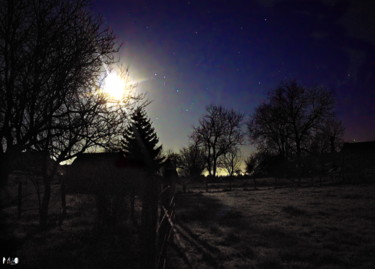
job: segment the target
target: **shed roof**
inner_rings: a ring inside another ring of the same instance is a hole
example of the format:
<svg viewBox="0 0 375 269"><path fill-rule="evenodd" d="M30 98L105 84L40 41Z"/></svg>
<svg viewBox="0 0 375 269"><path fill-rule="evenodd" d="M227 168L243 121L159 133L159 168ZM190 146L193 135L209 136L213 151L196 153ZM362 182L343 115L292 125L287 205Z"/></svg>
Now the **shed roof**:
<svg viewBox="0 0 375 269"><path fill-rule="evenodd" d="M104 152L100 153L84 153L77 156L77 157L72 164L74 166L82 165L86 164L107 163L109 163L118 168L123 168L134 167L138 168L142 167L142 162L140 161L134 160L127 158L125 158L123 154L120 152Z"/></svg>

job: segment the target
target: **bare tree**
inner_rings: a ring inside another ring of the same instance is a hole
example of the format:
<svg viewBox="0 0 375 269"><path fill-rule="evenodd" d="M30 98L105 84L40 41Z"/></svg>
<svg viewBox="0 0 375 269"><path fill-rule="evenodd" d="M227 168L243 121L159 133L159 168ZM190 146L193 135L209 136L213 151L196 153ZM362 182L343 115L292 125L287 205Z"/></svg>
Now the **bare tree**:
<svg viewBox="0 0 375 269"><path fill-rule="evenodd" d="M204 151L206 168L210 176L216 176L219 158L238 145L243 143L244 134L241 128L243 119L244 118L243 114L237 112L231 109L227 109L221 106L211 105L206 108L207 112L199 121L199 126L195 127L191 137L200 147Z"/></svg>
<svg viewBox="0 0 375 269"><path fill-rule="evenodd" d="M84 0L75 1L71 0L12 0L0 2L0 147L0 172L2 185L6 184L9 171L8 167L11 159L22 151L31 149L46 152L58 162L69 159L95 145L104 145L119 133L121 123L126 119L124 105L129 107L130 100L109 104L108 96L101 94L99 88L106 67L114 62L114 53L118 50L115 46L115 38L111 31L102 27L102 22L88 11L88 1ZM40 226L45 226L48 213L48 207L51 189L50 182L57 168L57 164L52 169L46 170L43 176L44 194L40 214Z"/></svg>
<svg viewBox="0 0 375 269"><path fill-rule="evenodd" d="M271 92L269 96L269 102L258 107L248 123L248 130L252 141L258 144L261 148L266 145L268 149L284 157L294 156L300 158L303 153L308 151L308 146L312 137L317 133L317 130L321 130L323 123L330 119L334 118L333 108L334 100L331 92L322 87L306 88L299 85L294 81L284 83L278 88Z"/></svg>
<svg viewBox="0 0 375 269"><path fill-rule="evenodd" d="M229 176L232 177L235 173L240 167L242 159L241 156L240 151L238 147L233 147L235 148L230 149L227 153L222 156L221 159L220 163L223 168L227 171Z"/></svg>
<svg viewBox="0 0 375 269"><path fill-rule="evenodd" d="M284 159L295 160L298 171L301 167L301 158L311 153L313 141L315 144L324 138L329 145L331 138L333 143L337 142L342 134L341 126L335 118L333 110L334 100L331 92L324 88L320 87L306 88L296 83L296 81L290 81L284 83L269 94L269 102L258 107L248 123L248 129L251 141L257 143L260 151L265 150ZM335 130L330 130L330 126L334 121L336 124ZM328 135L321 135L324 133Z"/></svg>
<svg viewBox="0 0 375 269"><path fill-rule="evenodd" d="M220 166L225 169L228 173L229 183L229 191L233 190L232 189L232 182L234 174L239 170L242 160L239 148L238 147L234 147L227 151L228 152L221 156L219 162L220 162Z"/></svg>
<svg viewBox="0 0 375 269"><path fill-rule="evenodd" d="M325 120L321 126L316 131L315 136L311 139L310 152L315 153L321 154L326 153L332 153L336 152L340 150L342 146L342 138L344 134L344 128L341 121L337 119L333 118L328 118L330 119Z"/></svg>
<svg viewBox="0 0 375 269"><path fill-rule="evenodd" d="M113 60L112 53L116 51L114 47L114 35L109 31L101 28L101 22L88 13L86 0L73 1L53 0L32 1L17 0L13 1L1 1L0 16L0 115L1 165L2 183L6 183L8 162L14 154L38 144L46 143L46 139L53 135L53 117L57 123L60 117L71 111L67 103L79 96L89 96L103 68L103 64L110 64Z"/></svg>
<svg viewBox="0 0 375 269"><path fill-rule="evenodd" d="M282 156L286 159L290 154L290 142L291 131L288 125L288 119L286 114L277 104L271 103L265 103L257 107L255 112L247 124L248 130L250 137L250 141L257 144L258 150L271 153Z"/></svg>
<svg viewBox="0 0 375 269"><path fill-rule="evenodd" d="M86 151L97 149L99 147L111 150L127 125L128 111L131 110L143 100L143 95L133 95L131 88L127 89L128 95L124 96L123 103L110 103L106 96L101 94L92 95L85 97L81 96L67 101L65 105L66 110L52 117L51 129L47 132L38 135L44 143L38 143L34 147L41 151L49 152L49 155L56 161L52 171L46 174L44 178L44 184L48 190L51 181L56 171L58 164L71 159ZM46 197L42 206L41 222L44 226L48 213L48 191L43 195ZM62 178L61 186L62 210L61 222L65 215L66 209L65 204L65 186Z"/></svg>
<svg viewBox="0 0 375 269"><path fill-rule="evenodd" d="M191 178L196 177L201 175L205 168L204 153L199 147L197 144L192 144L187 147L182 148L178 154L177 165L181 175L184 177L189 177Z"/></svg>

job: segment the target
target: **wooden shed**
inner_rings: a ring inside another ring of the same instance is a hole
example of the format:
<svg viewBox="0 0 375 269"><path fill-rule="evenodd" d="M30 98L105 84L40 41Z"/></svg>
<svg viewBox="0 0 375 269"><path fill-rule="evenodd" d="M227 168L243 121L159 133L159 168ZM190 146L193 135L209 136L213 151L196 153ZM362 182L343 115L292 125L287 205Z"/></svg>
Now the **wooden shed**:
<svg viewBox="0 0 375 269"><path fill-rule="evenodd" d="M125 188L134 188L135 184L139 183L140 177L144 172L142 164L139 162L126 159L124 157L121 153L116 152L114 153L86 153L79 155L68 169L65 179L66 188L68 193L92 193L99 190L103 192L114 192L123 190Z"/></svg>

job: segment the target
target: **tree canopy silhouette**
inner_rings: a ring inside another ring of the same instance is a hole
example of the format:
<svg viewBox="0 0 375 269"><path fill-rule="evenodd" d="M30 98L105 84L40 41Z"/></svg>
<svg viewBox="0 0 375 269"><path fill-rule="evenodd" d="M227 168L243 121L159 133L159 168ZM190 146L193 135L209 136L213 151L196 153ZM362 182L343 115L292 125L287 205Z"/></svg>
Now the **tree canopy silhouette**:
<svg viewBox="0 0 375 269"><path fill-rule="evenodd" d="M219 158L243 142L244 135L242 129L243 114L237 112L231 109L227 109L221 106L211 105L206 108L207 112L199 121L199 125L195 127L191 137L194 142L197 143L204 153L206 166L209 175L216 176L218 164L219 164Z"/></svg>
<svg viewBox="0 0 375 269"><path fill-rule="evenodd" d="M142 162L148 170L154 173L159 169L164 160L161 156L162 146L157 146L159 140L155 131L152 125L143 108L139 107L134 112L131 116L130 123L127 128L123 134L122 146L122 150L127 158Z"/></svg>
<svg viewBox="0 0 375 269"><path fill-rule="evenodd" d="M295 80L283 83L277 88L269 93L269 101L257 107L255 112L247 123L250 140L258 145L258 149L281 156L286 159L295 158L299 159L302 155L310 153L313 145L322 144L326 149L338 147L334 145L326 147L327 143L338 143L343 133L343 129L341 124L335 117L334 110L334 99L331 92L324 88L320 87L307 88L299 85Z"/></svg>
<svg viewBox="0 0 375 269"><path fill-rule="evenodd" d="M102 68L103 62L109 64L113 60L111 54L115 51L113 34L108 30L100 29L102 23L86 11L87 1L82 0L74 1L51 0L31 1L16 0L14 1L1 1L0 14L0 108L1 169L3 180L7 175L6 168L11 155L34 146L42 144L60 129L65 129L64 121L67 115L79 108L72 103L79 102L75 97L83 95L93 88ZM77 120L72 116L71 121Z"/></svg>
<svg viewBox="0 0 375 269"><path fill-rule="evenodd" d="M43 174L44 194L41 210L41 224L45 225L48 212L48 205L50 194L50 182L59 163L69 159L94 146L106 145L122 132L126 115L124 107L133 106L132 100L138 100L142 98L129 98L120 104L108 104L108 97L100 93L99 89L106 70L103 66L109 66L114 63L114 55L117 51L115 44L115 37L109 29L104 28L101 21L89 11L88 0L13 0L11 1L0 1L0 169L0 186L6 186L8 176L12 169L12 162L24 151L33 150L47 152L55 161L55 167Z"/></svg>
<svg viewBox="0 0 375 269"><path fill-rule="evenodd" d="M197 177L201 175L205 168L205 162L204 153L202 149L195 143L193 143L186 147L184 147L179 151L177 164L182 176L186 177L190 177L192 178Z"/></svg>

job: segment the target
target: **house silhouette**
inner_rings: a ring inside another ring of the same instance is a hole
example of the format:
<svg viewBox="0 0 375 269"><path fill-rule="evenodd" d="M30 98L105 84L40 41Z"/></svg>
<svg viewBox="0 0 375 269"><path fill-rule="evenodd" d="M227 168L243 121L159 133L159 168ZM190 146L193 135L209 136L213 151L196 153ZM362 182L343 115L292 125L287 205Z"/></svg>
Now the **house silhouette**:
<svg viewBox="0 0 375 269"><path fill-rule="evenodd" d="M375 181L375 141L368 141L366 142L360 142L344 143L342 151L342 156L343 160L342 165L342 172L344 179L350 181L354 180L358 180Z"/></svg>

